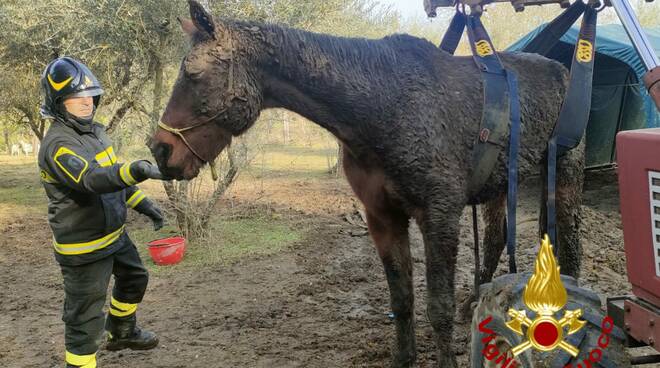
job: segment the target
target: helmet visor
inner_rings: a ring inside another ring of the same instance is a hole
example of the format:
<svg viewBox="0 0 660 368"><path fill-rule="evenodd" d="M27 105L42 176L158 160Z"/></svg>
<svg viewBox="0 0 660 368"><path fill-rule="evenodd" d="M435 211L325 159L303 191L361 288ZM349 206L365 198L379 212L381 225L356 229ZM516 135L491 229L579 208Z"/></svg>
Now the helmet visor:
<svg viewBox="0 0 660 368"><path fill-rule="evenodd" d="M83 97L93 97L102 95L104 92L102 88L98 87L93 87L95 88L89 88L82 91L76 92L68 95L64 98Z"/></svg>

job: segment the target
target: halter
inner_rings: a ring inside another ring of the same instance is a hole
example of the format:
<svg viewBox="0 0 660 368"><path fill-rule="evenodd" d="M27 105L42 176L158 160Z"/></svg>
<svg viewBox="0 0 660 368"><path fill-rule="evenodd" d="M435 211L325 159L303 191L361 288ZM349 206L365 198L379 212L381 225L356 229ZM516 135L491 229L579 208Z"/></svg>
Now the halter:
<svg viewBox="0 0 660 368"><path fill-rule="evenodd" d="M211 171L212 177L215 182L218 178L218 177L213 159L209 160L202 157L191 145L186 139L182 132L189 131L193 129L207 124L211 122L221 114L227 110L223 108L220 112L210 118L187 127L179 128L175 128L168 125L159 120L158 124L159 128L171 133L181 139L181 140L185 145L193 154L195 156L203 162L209 164Z"/></svg>

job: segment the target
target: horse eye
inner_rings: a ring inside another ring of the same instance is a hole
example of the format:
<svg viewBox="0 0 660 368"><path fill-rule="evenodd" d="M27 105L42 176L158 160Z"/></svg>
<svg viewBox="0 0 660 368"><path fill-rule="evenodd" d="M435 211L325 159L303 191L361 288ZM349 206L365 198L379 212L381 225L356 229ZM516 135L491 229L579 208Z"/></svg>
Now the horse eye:
<svg viewBox="0 0 660 368"><path fill-rule="evenodd" d="M203 71L198 71L194 72L186 71L185 73L188 79L196 80L200 79L203 74Z"/></svg>

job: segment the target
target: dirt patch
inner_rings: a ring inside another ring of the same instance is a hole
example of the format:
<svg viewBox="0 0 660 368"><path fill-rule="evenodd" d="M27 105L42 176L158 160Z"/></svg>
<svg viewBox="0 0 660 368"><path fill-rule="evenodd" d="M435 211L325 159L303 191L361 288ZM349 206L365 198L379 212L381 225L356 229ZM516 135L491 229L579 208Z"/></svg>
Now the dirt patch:
<svg viewBox="0 0 660 368"><path fill-rule="evenodd" d="M274 206L301 225L312 229L298 245L281 253L264 257L244 259L226 267L206 267L153 277L144 303L139 308L139 318L143 325L158 332L161 337L161 345L152 352L102 352L99 359L101 367L378 367L387 366L394 331L389 315L389 296L381 264L368 237L360 236L362 229L347 223L342 216L331 214L324 215ZM7 367L60 367L63 353L63 327L60 317L62 298L61 277L48 245L49 234L44 218L18 219L3 228L0 249L0 299L0 365ZM610 178L586 187L585 224L583 232L584 259L582 282L600 293L621 294L628 292L616 184ZM419 367L430 367L436 362L430 327L425 316L424 264L420 232L413 226L412 235L416 297L416 311ZM518 254L520 270L529 270L536 253L537 242L538 192L534 185L523 186L520 200ZM472 278L472 238L467 210L462 221L462 235L456 284L458 301L468 296ZM467 366L469 333L469 323L458 321L456 347L461 366ZM507 259L503 257L498 273L505 273ZM329 189L344 192L345 187Z"/></svg>

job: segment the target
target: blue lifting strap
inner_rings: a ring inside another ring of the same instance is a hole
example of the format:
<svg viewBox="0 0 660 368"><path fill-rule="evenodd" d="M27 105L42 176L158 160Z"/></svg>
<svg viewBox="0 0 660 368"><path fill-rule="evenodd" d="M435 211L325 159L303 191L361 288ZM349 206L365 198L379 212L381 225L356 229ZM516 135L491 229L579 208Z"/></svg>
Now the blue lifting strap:
<svg viewBox="0 0 660 368"><path fill-rule="evenodd" d="M517 180L519 136L520 126L520 116L517 79L514 72L504 68L486 31L479 17L470 15L467 20L468 37L475 61L479 67L480 66L485 79L490 79L491 83L487 85L489 89L491 85L499 85L498 88L492 88L493 92L504 87L506 97L504 103L508 99L509 121L509 132L508 180L507 197L507 252L509 260L509 273L516 273L517 269L515 257L516 235ZM495 100L487 92L485 109L489 108L488 103L490 99ZM488 174L484 176L484 180L488 177L493 168L494 164L489 167ZM494 125L502 122L493 121ZM484 161L485 157L479 159ZM484 113L484 117L489 116Z"/></svg>
<svg viewBox="0 0 660 368"><path fill-rule="evenodd" d="M458 9L440 46L445 52L454 53L466 26L470 45L474 60L482 76L484 88L484 105L482 119L473 155L473 169L470 180L468 191L471 195L475 195L489 177L496 163L500 152L506 145L507 131L509 138L508 181L507 202L507 217L515 220L507 222L507 251L509 258L509 272L513 273L517 272L515 257L515 243L516 233L515 222L517 191L517 161L519 141L520 121L520 114L516 73L504 68L486 31L478 16L468 15ZM475 274L480 271L475 268Z"/></svg>
<svg viewBox="0 0 660 368"><path fill-rule="evenodd" d="M547 56L549 52L557 43L561 38L582 14L587 6L581 1L575 1L572 5L559 15L531 40L521 51L529 53L536 53L545 56Z"/></svg>
<svg viewBox="0 0 660 368"><path fill-rule="evenodd" d="M548 144L547 169L547 195L546 210L547 230L551 243L555 244L554 251L558 253L556 226L556 170L557 156L562 154L576 147L582 139L588 120L590 110L596 39L597 11L589 5L585 7L580 31L577 41L571 66L569 86L559 116L558 120Z"/></svg>
<svg viewBox="0 0 660 368"><path fill-rule="evenodd" d="M466 15L458 11L457 11L452 20L448 29L442 39L440 46L441 49L453 55L459 43L465 28L466 22Z"/></svg>
<svg viewBox="0 0 660 368"><path fill-rule="evenodd" d="M518 94L518 84L515 75L511 72L507 72L507 79L509 87L511 102L510 118L511 120L509 153L508 160L508 179L507 202L507 252L509 256L509 273L516 273L517 269L515 261L516 233L516 216L518 180L517 172L518 164L517 160L518 156L520 129L520 110Z"/></svg>

